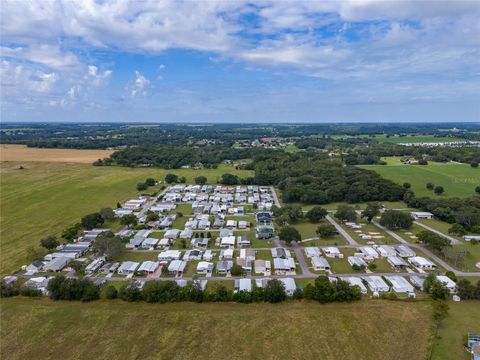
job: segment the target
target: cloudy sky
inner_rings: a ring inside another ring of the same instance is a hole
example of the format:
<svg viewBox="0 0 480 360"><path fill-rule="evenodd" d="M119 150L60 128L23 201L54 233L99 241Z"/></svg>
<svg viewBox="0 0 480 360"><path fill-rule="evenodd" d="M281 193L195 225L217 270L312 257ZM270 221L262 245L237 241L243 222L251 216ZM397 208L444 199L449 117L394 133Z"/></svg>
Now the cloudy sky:
<svg viewBox="0 0 480 360"><path fill-rule="evenodd" d="M426 121L480 121L480 1L391 0L303 1L193 1L149 0L137 1L77 0L55 1L1 0L1 23L1 121L247 122Z"/></svg>

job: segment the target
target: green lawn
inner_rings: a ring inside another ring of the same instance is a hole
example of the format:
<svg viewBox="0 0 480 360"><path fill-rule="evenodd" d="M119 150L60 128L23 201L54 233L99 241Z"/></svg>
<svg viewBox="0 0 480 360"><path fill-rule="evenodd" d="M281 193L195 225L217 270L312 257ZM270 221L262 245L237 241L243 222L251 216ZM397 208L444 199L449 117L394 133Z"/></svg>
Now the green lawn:
<svg viewBox="0 0 480 360"><path fill-rule="evenodd" d="M419 222L437 230L443 233L459 240L462 240L462 237L457 235L449 234L448 231L452 225L452 224L447 223L436 219L426 219L424 220L419 220Z"/></svg>
<svg viewBox="0 0 480 360"><path fill-rule="evenodd" d="M256 253L256 259L267 260L271 262L271 266L273 269L273 258L270 250L257 250Z"/></svg>
<svg viewBox="0 0 480 360"><path fill-rule="evenodd" d="M123 251L119 256L113 259L114 262L133 261L138 262L149 261L147 260L153 261L157 261L159 252L131 252Z"/></svg>
<svg viewBox="0 0 480 360"><path fill-rule="evenodd" d="M298 230L301 236L302 240L317 237L316 230L320 224L320 223L312 223L306 220L292 225L294 227ZM301 245L306 246L318 246L341 245L349 243L341 235L337 235L332 237L304 242L301 243ZM325 219L321 223L328 223Z"/></svg>
<svg viewBox="0 0 480 360"><path fill-rule="evenodd" d="M193 214L192 204L178 204L176 208L174 210L170 211L171 214L175 214L179 212L188 217L188 215Z"/></svg>
<svg viewBox="0 0 480 360"><path fill-rule="evenodd" d="M473 195L475 187L480 185L480 169L475 169L466 164L446 163L430 163L426 166L414 165L404 165L397 162L398 158L393 158L389 165L362 165L360 167L378 172L382 176L400 184L407 182L411 184L413 190L417 196L422 196L439 197L432 191L426 189L426 183L430 182L444 187L445 193L439 196L448 197L465 197Z"/></svg>
<svg viewBox="0 0 480 360"><path fill-rule="evenodd" d="M477 301L463 301L459 303L449 302L450 309L448 317L444 320L440 327L437 335L434 341L434 346L432 356L432 360L466 360L471 359L471 355L466 352L463 347L464 336L469 332L480 333L480 303Z"/></svg>
<svg viewBox="0 0 480 360"><path fill-rule="evenodd" d="M185 359L280 359L375 359L424 360L428 354L431 335L431 311L429 302L362 301L349 304L340 303L323 305L311 302L289 302L278 304L250 304L220 303L210 304L176 303L165 305L102 300L91 303L53 301L46 299L11 298L2 300L0 315L5 326L1 327L1 354L8 354L8 359L57 359L60 353L62 359Z"/></svg>
<svg viewBox="0 0 480 360"><path fill-rule="evenodd" d="M226 171L241 176L247 176L253 173L249 171L239 170L222 165L215 169L194 170L190 169L167 170L161 169L137 169L114 167L95 167L90 165L40 162L2 162L0 166L1 206L0 231L0 271L2 275L15 271L23 264L27 263L26 254L28 246L37 245L42 237L52 234L59 236L64 228L78 221L83 216L104 207L115 207L117 202L121 202L138 195L136 184L143 181L148 177L163 179L166 174L170 172L186 177L188 182L193 182L194 176L205 175L212 184ZM22 170L16 169L20 163L26 168Z"/></svg>
<svg viewBox="0 0 480 360"><path fill-rule="evenodd" d="M172 224L171 228L174 229L176 229L183 230L185 227L186 222L190 219L186 216L181 216L183 217L177 217Z"/></svg>
<svg viewBox="0 0 480 360"><path fill-rule="evenodd" d="M348 262L348 256L352 256L356 251L356 249L352 248L343 248L339 251L344 255L344 259L335 259L327 257L328 258L326 258L330 265L333 273L342 274L348 273L352 273L353 271L351 266Z"/></svg>

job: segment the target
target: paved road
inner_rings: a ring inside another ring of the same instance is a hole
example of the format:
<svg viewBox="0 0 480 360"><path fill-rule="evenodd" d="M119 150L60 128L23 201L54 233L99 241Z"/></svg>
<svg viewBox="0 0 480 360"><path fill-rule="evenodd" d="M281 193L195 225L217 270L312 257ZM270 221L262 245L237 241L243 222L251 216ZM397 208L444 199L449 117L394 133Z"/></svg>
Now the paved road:
<svg viewBox="0 0 480 360"><path fill-rule="evenodd" d="M397 234L383 226L381 224L374 220L373 219L371 223L381 229L401 243L407 245L407 246L412 244L410 243Z"/></svg>
<svg viewBox="0 0 480 360"><path fill-rule="evenodd" d="M432 252L422 244L410 243L397 234L390 230L384 227L377 222L372 220L372 223L383 230L396 239L400 242L409 247L419 249L425 253L429 257L435 261L448 271L452 271L455 275L460 276L480 276L480 272L464 272L456 269Z"/></svg>
<svg viewBox="0 0 480 360"><path fill-rule="evenodd" d="M276 192L275 188L272 186L270 187L272 195L274 202L277 207L281 207L281 205Z"/></svg>
<svg viewBox="0 0 480 360"><path fill-rule="evenodd" d="M310 271L309 266L306 261L303 251L302 252L303 248L298 245L296 245L293 249L295 253L298 262L302 271L302 275L310 277L314 277L318 276Z"/></svg>
<svg viewBox="0 0 480 360"><path fill-rule="evenodd" d="M414 223L432 232L449 240L450 240L451 244L454 245L461 245L462 243L462 242L456 239L437 230L429 226L417 221L414 221Z"/></svg>
<svg viewBox="0 0 480 360"><path fill-rule="evenodd" d="M327 215L326 218L332 225L334 225L338 232L352 245L359 245L341 226L329 215Z"/></svg>
<svg viewBox="0 0 480 360"><path fill-rule="evenodd" d="M167 192L168 188L167 186L163 191L162 191L156 196L145 204L142 209L139 213L139 217L143 216L158 200L161 197Z"/></svg>

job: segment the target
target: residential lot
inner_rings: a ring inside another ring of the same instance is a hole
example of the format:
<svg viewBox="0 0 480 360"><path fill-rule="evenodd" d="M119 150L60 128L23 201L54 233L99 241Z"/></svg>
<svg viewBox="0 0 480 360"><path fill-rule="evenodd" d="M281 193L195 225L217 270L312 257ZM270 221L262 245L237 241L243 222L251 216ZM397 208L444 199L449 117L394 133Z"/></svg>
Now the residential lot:
<svg viewBox="0 0 480 360"><path fill-rule="evenodd" d="M355 222L337 222L346 232L345 237L338 235L332 238L302 242L303 246L289 247L276 236L271 210L275 197L274 189L269 187L249 186L191 185L177 184L165 188L162 192L155 196L144 195L123 201L114 212L118 218L133 214L140 224L133 228L117 229L117 235L122 237L125 245L120 254L109 260L91 253L91 247L99 235L110 230L105 228L86 231L72 244L66 245L45 256L44 261L31 263L19 274L31 279L43 293L50 276L60 271L70 271L69 265L72 260L85 264L85 272L92 279L112 281L138 279L137 286L142 287L148 279L173 279L182 287L187 281L197 278L201 279L203 288L207 287L210 281L217 281L223 278L235 281L235 290L246 289L250 291L257 286L264 286L271 277L288 277L292 287L285 292L292 294L296 286L302 287L294 281L304 278L314 278L320 274L327 274L333 282L339 277L349 282L351 286L358 285L365 295L377 297L383 293L392 291L403 297L416 297L421 288L410 276L415 275L421 279L431 272L446 272L445 268L417 245L401 244L388 233L378 226L360 219ZM396 233L409 239L412 243L421 227L416 225L410 230ZM318 225L303 221L297 224L303 232L310 231ZM253 212L245 212L245 205L250 205ZM155 215L155 220L149 219L148 214ZM340 245L336 240L340 237L344 240ZM243 284L239 286L238 281L244 277ZM475 259L477 254L473 253L471 257Z"/></svg>
<svg viewBox="0 0 480 360"><path fill-rule="evenodd" d="M188 303L155 305L143 303L127 303L120 301L99 301L92 303L55 302L45 299L12 298L2 301L1 315L4 322L10 324L1 328L1 351L10 355L8 359L22 359L34 357L38 359L56 358L59 353L66 359L91 358L118 358L118 354L125 354L125 358L161 358L188 359L193 357L201 359L275 359L279 358L298 359L380 359L387 358L415 360L426 359L429 350L431 317L429 302L406 303L383 301L364 301L351 304L332 304L324 305L308 302L289 302L277 305L261 304L244 305L231 303L199 304Z"/></svg>

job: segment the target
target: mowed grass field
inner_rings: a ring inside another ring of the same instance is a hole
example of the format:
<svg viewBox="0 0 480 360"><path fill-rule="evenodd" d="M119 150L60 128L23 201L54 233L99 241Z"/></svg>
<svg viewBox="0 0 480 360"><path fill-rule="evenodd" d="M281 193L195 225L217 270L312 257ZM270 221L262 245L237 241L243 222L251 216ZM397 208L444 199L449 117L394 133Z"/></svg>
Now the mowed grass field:
<svg viewBox="0 0 480 360"><path fill-rule="evenodd" d="M231 303L202 304L182 303L162 305L116 301L99 301L91 303L69 302L55 302L45 299L11 298L2 300L1 315L4 325L1 329L1 353L11 359L96 359L263 359L371 359L422 360L426 358L431 344L431 310L428 302L410 302L366 301L350 304L333 304L323 305L307 302L291 302L274 305L268 304L252 304L246 305Z"/></svg>
<svg viewBox="0 0 480 360"><path fill-rule="evenodd" d="M89 150L67 149L28 148L26 145L4 144L0 144L0 161L31 161L54 162L84 163L89 164L100 158L108 157L114 150Z"/></svg>
<svg viewBox="0 0 480 360"><path fill-rule="evenodd" d="M386 158L388 165L363 165L359 167L375 171L382 176L395 182L401 184L408 182L412 185L413 190L417 196L426 196L437 197L432 190L426 190L426 183L431 182L437 185L443 186L445 190L443 197L466 197L475 194L475 187L480 185L480 168L471 168L468 164L446 163L435 163L431 162L427 165L423 166L417 165L405 165L400 163L398 158Z"/></svg>
<svg viewBox="0 0 480 360"><path fill-rule="evenodd" d="M449 302L449 316L443 322L439 328L434 344L432 356L432 360L466 360L471 359L471 355L466 352L463 347L464 336L469 332L480 333L480 305L478 301L463 301L459 303Z"/></svg>
<svg viewBox="0 0 480 360"><path fill-rule="evenodd" d="M187 178L187 182L193 182L195 177L205 175L210 183L215 183L222 174L228 172L241 176L248 176L252 173L248 171L237 171L232 167L221 165L216 169L202 170L184 169L173 170L153 169L136 169L116 167L96 167L85 164L52 163L44 162L0 162L1 205L0 230L0 271L2 275L18 270L19 266L26 263L26 251L29 246L37 245L42 237L50 234L59 235L64 228L80 220L82 216L98 210L103 207L115 207L117 203L138 195L135 185L149 177L163 180L166 174L170 172ZM21 163L24 169L17 169Z"/></svg>

